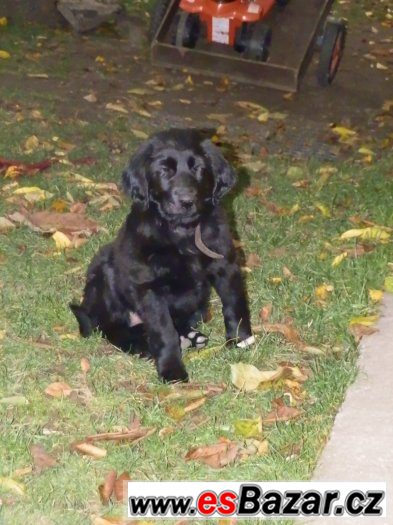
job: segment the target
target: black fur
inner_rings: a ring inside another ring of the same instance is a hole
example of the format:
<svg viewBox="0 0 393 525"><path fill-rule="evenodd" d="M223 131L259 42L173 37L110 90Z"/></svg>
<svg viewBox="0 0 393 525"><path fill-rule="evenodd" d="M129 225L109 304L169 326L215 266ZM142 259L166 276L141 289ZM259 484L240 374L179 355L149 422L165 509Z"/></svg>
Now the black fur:
<svg viewBox="0 0 393 525"><path fill-rule="evenodd" d="M251 334L248 305L241 274L236 259L230 231L219 201L235 184L235 174L217 147L194 130L169 130L155 135L139 148L123 174L123 188L133 199L132 209L114 241L101 249L89 266L82 305L70 305L79 323L81 336L87 337L97 329L118 348L154 358L160 376L167 381L187 380L187 373L182 361L180 339L186 337L206 315L210 289L213 285L222 301L227 340L246 340ZM200 223L203 242L209 248L225 257L213 260L195 246L195 228ZM143 324L131 325L129 313L136 312Z"/></svg>

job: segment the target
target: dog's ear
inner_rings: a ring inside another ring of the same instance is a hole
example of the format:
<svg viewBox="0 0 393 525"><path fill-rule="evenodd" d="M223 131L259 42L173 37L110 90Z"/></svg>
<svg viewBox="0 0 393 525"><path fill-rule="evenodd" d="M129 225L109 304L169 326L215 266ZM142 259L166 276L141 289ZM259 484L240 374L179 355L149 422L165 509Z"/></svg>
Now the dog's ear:
<svg viewBox="0 0 393 525"><path fill-rule="evenodd" d="M150 139L150 140L141 145L130 160L128 165L122 176L122 180L124 192L132 198L136 202L140 203L145 209L148 204L148 194L149 192L147 176L147 169L150 158L154 148L154 139Z"/></svg>
<svg viewBox="0 0 393 525"><path fill-rule="evenodd" d="M210 162L214 176L215 181L212 199L214 205L233 187L236 181L236 176L234 171L230 164L224 157L218 147L213 144L210 140L204 140L201 145Z"/></svg>
<svg viewBox="0 0 393 525"><path fill-rule="evenodd" d="M93 331L94 327L91 319L88 314L82 306L76 304L70 303L69 306L78 321L80 333L82 337L89 337Z"/></svg>

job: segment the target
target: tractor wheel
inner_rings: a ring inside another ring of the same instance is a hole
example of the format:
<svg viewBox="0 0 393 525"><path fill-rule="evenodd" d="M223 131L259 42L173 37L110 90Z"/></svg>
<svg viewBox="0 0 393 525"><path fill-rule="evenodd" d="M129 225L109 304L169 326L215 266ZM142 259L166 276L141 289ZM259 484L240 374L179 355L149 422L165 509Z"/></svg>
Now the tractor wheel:
<svg viewBox="0 0 393 525"><path fill-rule="evenodd" d="M157 33L163 19L169 7L171 0L156 0L152 8L150 15L150 24L148 33L149 41L153 41L153 40Z"/></svg>
<svg viewBox="0 0 393 525"><path fill-rule="evenodd" d="M236 32L234 47L235 51L240 52L238 53L243 53L247 48L250 37L250 24L246 22L243 22Z"/></svg>
<svg viewBox="0 0 393 525"><path fill-rule="evenodd" d="M180 10L176 15L175 24L175 31L172 39L172 43L178 47L194 48L200 35L201 26L199 17L197 14L189 13Z"/></svg>
<svg viewBox="0 0 393 525"><path fill-rule="evenodd" d="M260 22L258 22L252 25L251 35L247 43L247 46L245 52L245 57L252 60L265 62L268 59L270 46L272 37L272 32L269 26Z"/></svg>
<svg viewBox="0 0 393 525"><path fill-rule="evenodd" d="M320 86L325 87L331 84L336 74L342 58L344 50L346 37L346 24L342 21L328 20L325 27L320 51L320 55L317 73L318 82Z"/></svg>

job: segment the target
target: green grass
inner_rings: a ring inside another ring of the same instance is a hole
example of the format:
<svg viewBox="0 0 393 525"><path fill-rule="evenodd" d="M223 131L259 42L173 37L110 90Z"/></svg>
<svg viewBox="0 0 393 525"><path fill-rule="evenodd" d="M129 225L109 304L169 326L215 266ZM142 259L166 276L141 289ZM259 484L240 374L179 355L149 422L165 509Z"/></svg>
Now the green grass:
<svg viewBox="0 0 393 525"><path fill-rule="evenodd" d="M156 397L150 400L136 389L140 384L158 392L162 387L151 364L108 348L98 336L87 339L61 339L61 334L77 333L76 323L67 305L81 295L86 268L97 248L112 238L126 215L130 203L124 202L120 209L104 213L89 205L87 213L108 230L93 237L81 248L56 255L53 240L21 227L0 237L0 397L25 396L30 404L23 406L0 405L0 476L19 480L25 487L24 497L0 487L0 524L19 525L28 522L46 525L88 525L93 515L121 512L122 508L102 507L97 489L109 469L128 470L134 480L308 480L330 432L334 417L348 387L356 375L357 348L348 331L348 322L353 316L374 314L377 310L368 297L369 288L380 289L392 258L391 244L375 244L373 251L356 259L348 257L336 268L331 263L344 244L338 236L354 226L348 219L356 215L381 225L393 227L393 158L386 154L369 165L349 160L335 163L337 170L323 186L318 185L320 161L297 161L309 186L296 190L287 174L291 159L268 157L266 170L250 181L264 189L270 188L268 200L288 209L297 204L300 210L292 215L274 215L263 206L258 197L247 197L243 190L226 204L247 253L258 253L262 266L245 273L254 326L260 324L259 311L265 304L273 303L272 322L280 322L289 316L306 342L323 349L326 355L318 358L300 352L278 335L261 333L251 351L219 348L224 344L223 322L217 298L212 297L212 319L202 330L210 334L211 354L188 353L186 360L192 381L227 384L224 394L209 400L197 413L207 421L195 428L194 414L174 423ZM123 151L134 151L138 143L129 136L134 118L110 114L104 124L59 119L56 115L56 94L23 91L23 85L17 90L1 90L0 156L36 161L54 154L57 148L53 136L77 145L70 158L93 155L97 162L92 167L58 164L43 174L17 180L20 186L38 186L54 194L53 198L38 204L34 209L49 209L54 199L64 197L68 191L77 201L89 198L68 176L72 171L99 181L118 181L128 154L111 151L107 144L116 142ZM313 371L305 385L304 416L288 424L282 423L263 429L270 446L269 455L247 459L217 471L183 459L190 447L215 443L220 437L238 440L233 428L236 420L264 415L271 409L271 401L283 393L282 388L241 394L230 383L230 363L249 362L262 369L272 369L285 361ZM174 433L160 438L158 432L135 446L105 443L108 453L104 460L87 459L70 452L69 444L90 434L126 427L137 416L145 426L174 427ZM86 404L74 398L49 399L43 391L50 382L63 380L75 389L83 387L80 365L82 356L91 362L86 382L94 397ZM17 479L15 471L32 465L29 447L39 442L58 459L59 466L39 474L32 472ZM324 282L335 286L325 305L317 304L314 289ZM23 143L34 133L47 146L27 155ZM7 193L0 193L0 217L15 210L17 206L6 201ZM287 459L291 446L299 446L299 457ZM317 208L321 203L330 211L330 219L323 216ZM33 119L31 110L40 109L44 120ZM282 276L285 265L294 274L293 280ZM299 217L313 215L311 222L300 222ZM270 279L280 276L283 282L275 286ZM357 242L348 240L344 246L353 248ZM0 191L9 181L0 181Z"/></svg>

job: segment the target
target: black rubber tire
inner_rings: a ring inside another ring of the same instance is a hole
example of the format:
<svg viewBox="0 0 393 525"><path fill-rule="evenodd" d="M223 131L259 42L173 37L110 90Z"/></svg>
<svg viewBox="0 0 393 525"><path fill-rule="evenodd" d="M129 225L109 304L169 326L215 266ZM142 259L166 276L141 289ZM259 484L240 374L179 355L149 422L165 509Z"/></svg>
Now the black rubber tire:
<svg viewBox="0 0 393 525"><path fill-rule="evenodd" d="M248 42L250 37L250 24L246 22L243 22L236 32L234 47L235 51L242 53L247 49Z"/></svg>
<svg viewBox="0 0 393 525"><path fill-rule="evenodd" d="M171 0L156 0L152 8L150 15L150 22L148 34L149 39L150 43L155 37L163 19L169 7Z"/></svg>
<svg viewBox="0 0 393 525"><path fill-rule="evenodd" d="M200 35L201 26L198 14L188 13L180 9L176 15L174 27L175 26L174 33L172 39L172 43L178 47L194 48L197 42Z"/></svg>
<svg viewBox="0 0 393 525"><path fill-rule="evenodd" d="M346 26L344 22L340 21L329 20L326 24L323 37L320 53L317 75L318 82L321 87L327 87L333 82L339 67L344 51L346 36Z"/></svg>
<svg viewBox="0 0 393 525"><path fill-rule="evenodd" d="M261 61L264 62L268 59L270 46L272 37L272 32L269 26L262 22L258 22L254 24L250 24L250 35L245 52L245 58L257 61Z"/></svg>

